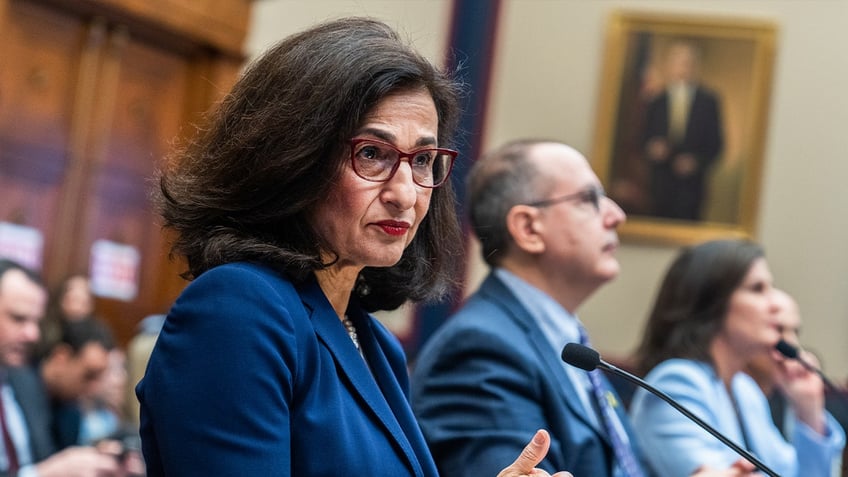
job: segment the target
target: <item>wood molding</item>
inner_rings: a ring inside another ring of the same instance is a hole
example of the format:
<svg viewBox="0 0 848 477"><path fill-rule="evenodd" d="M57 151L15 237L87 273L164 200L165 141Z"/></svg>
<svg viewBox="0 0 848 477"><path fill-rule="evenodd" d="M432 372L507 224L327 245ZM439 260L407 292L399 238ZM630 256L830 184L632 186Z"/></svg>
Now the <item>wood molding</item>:
<svg viewBox="0 0 848 477"><path fill-rule="evenodd" d="M243 56L242 48L249 24L252 0L75 0L71 2L64 0L29 0L34 2L47 3L63 9L89 15L104 16L111 21L124 23L131 28L141 30L153 36L164 36L171 44L178 39L188 40L195 45L217 50L225 55L239 57Z"/></svg>

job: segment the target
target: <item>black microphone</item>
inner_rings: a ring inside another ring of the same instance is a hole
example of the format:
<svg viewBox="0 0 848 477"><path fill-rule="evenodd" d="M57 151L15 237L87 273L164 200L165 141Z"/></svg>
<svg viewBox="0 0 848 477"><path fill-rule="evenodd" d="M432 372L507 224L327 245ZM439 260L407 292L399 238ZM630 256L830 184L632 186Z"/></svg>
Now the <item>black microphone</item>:
<svg viewBox="0 0 848 477"><path fill-rule="evenodd" d="M822 371L805 360L800 356L798 348L781 339L776 345L775 348L786 358L797 360L803 367L809 371L817 374L828 388L833 391L839 391L837 387L824 375Z"/></svg>
<svg viewBox="0 0 848 477"><path fill-rule="evenodd" d="M634 375L602 360L598 352L592 349L577 343L567 343L563 349L561 355L562 360L568 364L590 372L598 367L613 373L650 392L663 400L741 456L752 463L759 470L772 477L781 477L749 452L739 446L674 400L666 394Z"/></svg>

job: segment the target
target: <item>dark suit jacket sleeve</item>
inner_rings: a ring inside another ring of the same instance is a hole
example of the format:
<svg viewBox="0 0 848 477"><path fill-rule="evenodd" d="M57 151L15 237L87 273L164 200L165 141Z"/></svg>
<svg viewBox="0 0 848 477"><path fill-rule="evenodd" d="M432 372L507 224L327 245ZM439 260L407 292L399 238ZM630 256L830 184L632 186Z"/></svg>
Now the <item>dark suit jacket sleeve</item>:
<svg viewBox="0 0 848 477"><path fill-rule="evenodd" d="M723 141L722 122L718 96L707 88L697 87L695 93L689 119L691 123L687 130L683 152L690 152L694 154L703 168L715 161L723 148Z"/></svg>
<svg viewBox="0 0 848 477"><path fill-rule="evenodd" d="M539 366L525 361L526 351L518 349L523 341L521 331L500 330L499 335L479 329L468 329L438 337L420 357L412 377L413 406L442 475L446 477L496 475L516 458L538 429L548 427L539 396L541 389L533 385L541 380L531 375L539 372ZM554 468L551 462L543 461L540 467L552 472ZM556 456L561 452L556 443L550 451Z"/></svg>
<svg viewBox="0 0 848 477"><path fill-rule="evenodd" d="M677 152L694 153L702 167L708 165L717 158L723 149L724 143L720 102L717 94L702 86L697 86L694 92L688 118L689 122L683 144ZM651 100L646 107L644 127L641 139L643 147L653 138L666 138L668 134L669 123L668 110L669 98L668 93L664 91Z"/></svg>
<svg viewBox="0 0 848 477"><path fill-rule="evenodd" d="M290 449L290 412L288 403L292 402L292 375L296 373L295 331L282 300L269 299L280 292L255 272L230 268L225 272L214 269L205 273L189 286L172 309L151 357L145 378L137 389L142 408L141 430L145 455L151 476L274 475L289 475L290 455L280 449Z"/></svg>
<svg viewBox="0 0 848 477"><path fill-rule="evenodd" d="M645 112L644 128L641 140L643 148L651 139L658 138L666 138L668 135L668 94L664 92L651 99L646 107Z"/></svg>

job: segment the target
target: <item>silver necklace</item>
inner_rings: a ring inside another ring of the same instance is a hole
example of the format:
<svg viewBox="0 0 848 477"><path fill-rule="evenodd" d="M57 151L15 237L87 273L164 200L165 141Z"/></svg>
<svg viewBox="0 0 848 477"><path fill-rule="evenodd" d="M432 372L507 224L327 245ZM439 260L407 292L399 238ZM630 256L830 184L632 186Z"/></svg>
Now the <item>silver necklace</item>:
<svg viewBox="0 0 848 477"><path fill-rule="evenodd" d="M360 351L360 346L356 329L353 323L347 315L344 315L343 323L356 349Z"/></svg>

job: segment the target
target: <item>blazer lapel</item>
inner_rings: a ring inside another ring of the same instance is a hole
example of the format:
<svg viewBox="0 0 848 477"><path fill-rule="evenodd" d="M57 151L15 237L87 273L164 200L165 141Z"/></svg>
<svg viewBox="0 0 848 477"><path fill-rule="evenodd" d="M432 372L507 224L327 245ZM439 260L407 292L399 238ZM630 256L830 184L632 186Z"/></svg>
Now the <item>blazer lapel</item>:
<svg viewBox="0 0 848 477"><path fill-rule="evenodd" d="M558 353L546 351L551 349L551 344L530 314L504 283L495 274L490 274L480 288L480 293L490 300L499 304L514 320L522 325L526 331L528 338L533 344L533 351L546 368L548 375L553 377L558 384L557 388L561 391L560 396L575 416L591 429L605 442L609 443L606 431L601 429L599 419L589 419L580 400L576 398L578 391L564 368L565 364L560 359Z"/></svg>
<svg viewBox="0 0 848 477"><path fill-rule="evenodd" d="M372 413L376 415L390 437L402 451L415 475L424 476L414 451L408 441L395 413L387 401L390 395L384 387L386 379L380 376L386 373L389 367L385 362L385 358L373 351L368 351L370 369L353 345L351 340L316 281L312 281L302 287L301 296L310 314L310 319L317 335L332 355L338 366L341 375L349 380L353 393L359 395ZM358 330L359 340L364 350L372 350L378 347L371 332L363 333L364 329L360 326ZM360 318L357 324L362 323Z"/></svg>
<svg viewBox="0 0 848 477"><path fill-rule="evenodd" d="M406 439L401 445L417 475L437 476L438 472L418 423L412 411L408 395L409 386L404 357L401 350L397 348L400 355L395 357L394 363L404 362L403 369L393 369L390 361L385 353L396 345L388 342L389 338L388 333L384 331L380 333L374 330L370 318L364 313L357 317L357 328L363 330L363 348L367 356L374 376L387 402L392 410L392 415L403 430L402 434Z"/></svg>

